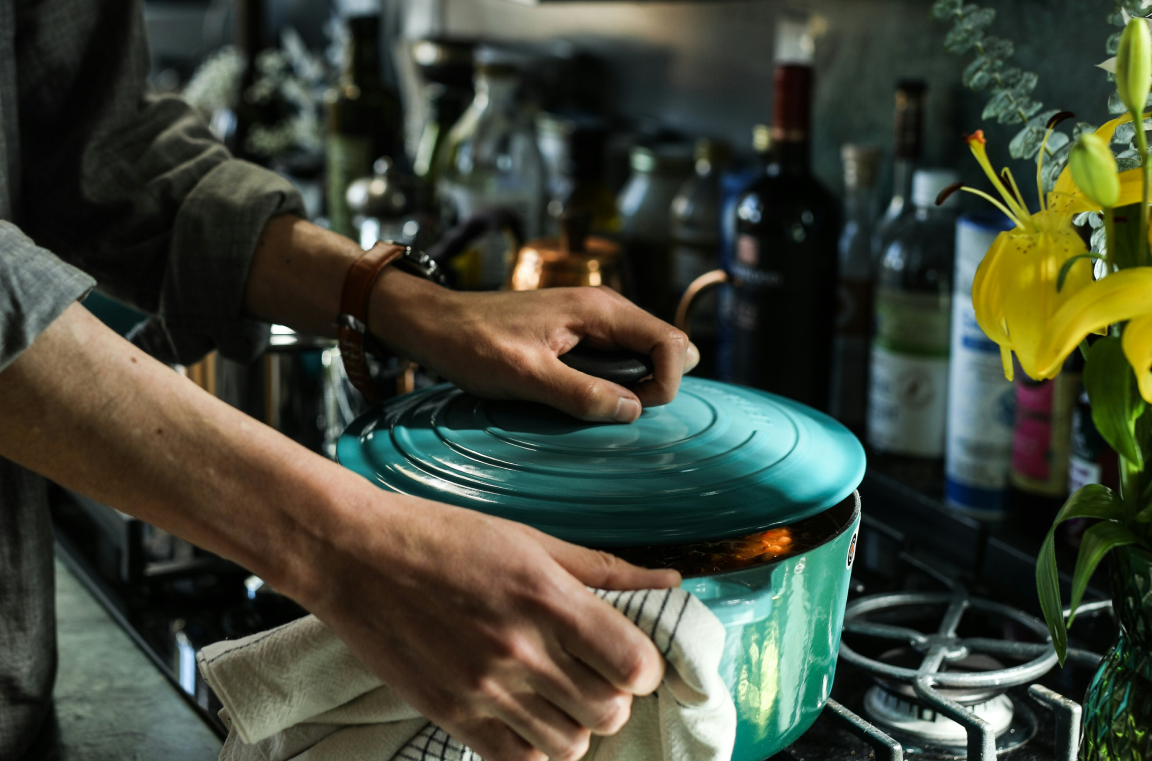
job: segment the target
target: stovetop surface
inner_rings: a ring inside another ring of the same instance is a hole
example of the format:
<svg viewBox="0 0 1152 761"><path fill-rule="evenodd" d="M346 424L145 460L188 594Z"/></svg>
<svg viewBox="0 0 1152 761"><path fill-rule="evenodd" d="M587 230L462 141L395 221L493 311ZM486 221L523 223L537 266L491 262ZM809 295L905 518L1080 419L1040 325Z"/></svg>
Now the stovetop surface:
<svg viewBox="0 0 1152 761"><path fill-rule="evenodd" d="M895 591L958 592L1006 603L1037 617L1040 613L1035 592L1035 552L1052 517L1047 515L991 526L947 509L927 496L881 474L871 471L860 488L864 511L849 600ZM61 490L53 496L58 545L69 564L164 673L187 693L189 699L223 736L223 727L216 715L220 703L197 676L194 666L194 650L221 639L240 637L285 623L303 614L302 608L273 595L254 594L243 584L248 572L224 562L191 566L188 574L171 573L127 584L115 578L107 547L86 512ZM825 710L812 728L771 761L843 761L875 758L872 747L848 730L832 710ZM1018 748L999 757L1013 761L1048 761L1056 758L1053 717L1028 695L1026 684L1008 691L1013 701L1035 716L1036 734ZM1070 645L1103 654L1115 640L1115 625L1107 611L1078 617L1070 638ZM863 697L874 678L840 658L831 697L852 713L864 716ZM1091 676L1091 668L1072 666L1054 669L1036 681L1060 694L1080 702ZM963 635L1027 640L1034 636L1019 628L975 615L965 617ZM862 654L875 656L893 645L848 633L844 639ZM932 631L941 612L924 608L919 630ZM1062 567L1072 568L1073 547L1057 546ZM949 758L919 754L905 742L905 759ZM1068 599L1068 578L1063 578L1063 599ZM1091 588L1085 600L1102 596Z"/></svg>

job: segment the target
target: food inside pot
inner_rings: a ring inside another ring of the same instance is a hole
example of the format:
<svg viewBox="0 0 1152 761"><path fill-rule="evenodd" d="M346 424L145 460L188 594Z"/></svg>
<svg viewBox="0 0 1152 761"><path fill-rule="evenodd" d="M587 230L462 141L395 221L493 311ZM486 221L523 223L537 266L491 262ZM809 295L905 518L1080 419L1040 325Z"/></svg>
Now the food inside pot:
<svg viewBox="0 0 1152 761"><path fill-rule="evenodd" d="M740 537L677 545L655 545L627 548L611 548L612 553L633 564L649 568L673 568L685 576L701 576L743 569L805 552L824 543L839 533L851 518L855 507L854 497L850 497L837 506L809 518L787 526L774 528Z"/></svg>

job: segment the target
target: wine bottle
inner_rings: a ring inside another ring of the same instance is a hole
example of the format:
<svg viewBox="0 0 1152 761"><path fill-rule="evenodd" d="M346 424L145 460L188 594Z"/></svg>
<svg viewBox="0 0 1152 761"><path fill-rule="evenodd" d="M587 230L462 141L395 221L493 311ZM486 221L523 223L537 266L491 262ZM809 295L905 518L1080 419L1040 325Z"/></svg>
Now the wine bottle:
<svg viewBox="0 0 1152 761"><path fill-rule="evenodd" d="M353 237L355 231L345 197L348 186L354 181L371 174L374 161L381 157L388 157L395 163L405 160L402 142L402 127L399 100L395 92L384 84L380 71L381 62L379 44L380 19L378 14L353 16L345 20L351 33L340 83L325 94L327 121L326 155L327 159L326 199L331 230Z"/></svg>
<svg viewBox="0 0 1152 761"><path fill-rule="evenodd" d="M895 96L895 126L894 159L892 176L893 194L889 203L875 228L873 239L873 254L876 259L880 258L900 226L916 214L911 198L913 178L918 165L922 159L924 142L923 119L926 94L926 82L915 80L906 80L898 83Z"/></svg>
<svg viewBox="0 0 1152 761"><path fill-rule="evenodd" d="M868 415L868 441L878 453L936 463L944 456L947 389L949 366L951 302L955 239L955 194L940 208L934 203L940 191L956 181L957 175L949 170L918 170L914 177L912 200L916 211L885 249L877 269L875 298L875 325L871 356Z"/></svg>
<svg viewBox="0 0 1152 761"><path fill-rule="evenodd" d="M872 262L871 247L872 229L876 219L875 192L879 151L873 147L847 144L842 147L845 195L845 224L839 240L838 252L839 258L838 308L833 358L833 369L830 413L855 432L863 433L867 394L868 357L872 318Z"/></svg>
<svg viewBox="0 0 1152 761"><path fill-rule="evenodd" d="M810 65L777 64L770 156L766 169L742 196L737 205L736 253L729 266L733 288L732 341L732 380L770 391L824 410L828 403L836 298L837 245L840 213L833 197L812 174L810 167L811 98L814 75Z"/></svg>

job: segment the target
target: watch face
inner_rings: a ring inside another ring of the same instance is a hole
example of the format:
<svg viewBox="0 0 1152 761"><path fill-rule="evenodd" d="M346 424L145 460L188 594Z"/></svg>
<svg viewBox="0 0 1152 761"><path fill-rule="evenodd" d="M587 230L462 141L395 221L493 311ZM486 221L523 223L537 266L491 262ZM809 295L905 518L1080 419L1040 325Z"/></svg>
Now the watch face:
<svg viewBox="0 0 1152 761"><path fill-rule="evenodd" d="M406 272L442 285L445 280L445 276L436 262L423 252L417 251L410 246L405 246L404 253L393 264Z"/></svg>

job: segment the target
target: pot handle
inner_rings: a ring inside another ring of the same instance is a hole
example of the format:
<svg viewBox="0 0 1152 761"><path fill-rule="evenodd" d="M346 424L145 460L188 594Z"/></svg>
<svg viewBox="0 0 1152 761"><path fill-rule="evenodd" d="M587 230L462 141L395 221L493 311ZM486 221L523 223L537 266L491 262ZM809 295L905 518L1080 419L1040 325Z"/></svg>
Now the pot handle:
<svg viewBox="0 0 1152 761"><path fill-rule="evenodd" d="M727 273L721 269L716 269L700 276L693 281L685 291L680 300L675 313L674 322L675 327L688 334L688 316L693 301L704 292L729 281Z"/></svg>
<svg viewBox="0 0 1152 761"><path fill-rule="evenodd" d="M649 356L625 350L605 350L595 348L582 342L565 354L558 357L560 361L578 371L628 387L632 386L655 371L654 364Z"/></svg>

